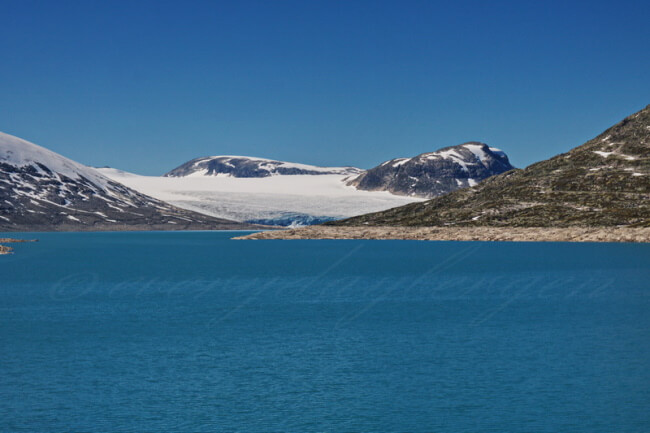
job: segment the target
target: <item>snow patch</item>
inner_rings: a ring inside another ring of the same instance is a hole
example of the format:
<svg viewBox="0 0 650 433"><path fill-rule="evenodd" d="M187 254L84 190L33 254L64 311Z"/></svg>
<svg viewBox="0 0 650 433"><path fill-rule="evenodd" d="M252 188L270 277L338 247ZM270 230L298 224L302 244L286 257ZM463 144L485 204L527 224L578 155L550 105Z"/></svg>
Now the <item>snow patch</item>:
<svg viewBox="0 0 650 433"><path fill-rule="evenodd" d="M393 167L395 168L400 166L403 165L411 160L411 158L400 158L394 161L397 161L393 163L392 166Z"/></svg>
<svg viewBox="0 0 650 433"><path fill-rule="evenodd" d="M446 159L450 159L461 166L464 171L469 172L469 170L467 166L468 164L463 158L462 156L458 154L455 150L451 149L450 150L440 151L436 152L437 154Z"/></svg>
<svg viewBox="0 0 650 433"><path fill-rule="evenodd" d="M489 147L487 148L493 153L502 157L507 157L506 153L500 149L499 148Z"/></svg>
<svg viewBox="0 0 650 433"><path fill-rule="evenodd" d="M488 155L484 152L483 147L482 145L472 144L465 144L461 147L463 147L473 153L478 160L483 164L485 165L485 161L488 159Z"/></svg>

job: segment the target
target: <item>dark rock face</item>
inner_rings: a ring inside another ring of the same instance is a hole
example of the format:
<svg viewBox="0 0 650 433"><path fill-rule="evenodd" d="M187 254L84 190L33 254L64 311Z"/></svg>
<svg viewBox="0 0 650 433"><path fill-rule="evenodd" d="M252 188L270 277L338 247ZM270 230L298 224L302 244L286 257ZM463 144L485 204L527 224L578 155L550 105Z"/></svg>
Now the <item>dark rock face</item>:
<svg viewBox="0 0 650 433"><path fill-rule="evenodd" d="M391 160L358 175L348 181L348 185L354 186L358 189L370 191L388 191L394 194L431 198L442 195L458 189L475 185L488 177L508 171L514 168L510 163L505 153L499 150L477 142L469 142L457 146L447 147L431 153L425 153L412 158L400 158Z"/></svg>
<svg viewBox="0 0 650 433"><path fill-rule="evenodd" d="M218 156L216 157L202 157L187 162L164 175L168 177L182 177L194 174L200 174L208 176L213 176L221 174L242 178L256 178L277 175L296 175L357 174L363 170L352 167L320 167L265 159L233 156Z"/></svg>
<svg viewBox="0 0 650 433"><path fill-rule="evenodd" d="M250 225L216 218L180 209L137 192L104 177L93 169L81 165L23 140L0 133L0 232L27 231L136 230L224 229L250 228ZM15 153L30 152L30 161L19 160ZM51 168L66 166L66 175ZM35 156L44 156L42 161L32 160Z"/></svg>
<svg viewBox="0 0 650 433"><path fill-rule="evenodd" d="M565 153L534 164L522 170L515 170L489 178L475 187L456 191L423 203L412 204L382 212L360 216L333 223L344 225L431 226L553 227L577 227L629 226L650 227L650 105L644 109L628 117L590 141Z"/></svg>

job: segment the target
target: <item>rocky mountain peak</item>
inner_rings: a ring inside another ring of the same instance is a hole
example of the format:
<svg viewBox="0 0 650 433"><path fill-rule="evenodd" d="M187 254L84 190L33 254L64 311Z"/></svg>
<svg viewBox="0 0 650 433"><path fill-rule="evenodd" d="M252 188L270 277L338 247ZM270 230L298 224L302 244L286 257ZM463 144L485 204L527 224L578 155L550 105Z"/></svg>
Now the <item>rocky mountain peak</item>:
<svg viewBox="0 0 650 433"><path fill-rule="evenodd" d="M443 148L433 152L428 152L409 158L398 158L387 161L348 180L348 185L364 190L385 190L395 194L430 198L448 193L457 189L475 185L486 178L513 169L506 154L501 150L480 142L468 142L462 144Z"/></svg>

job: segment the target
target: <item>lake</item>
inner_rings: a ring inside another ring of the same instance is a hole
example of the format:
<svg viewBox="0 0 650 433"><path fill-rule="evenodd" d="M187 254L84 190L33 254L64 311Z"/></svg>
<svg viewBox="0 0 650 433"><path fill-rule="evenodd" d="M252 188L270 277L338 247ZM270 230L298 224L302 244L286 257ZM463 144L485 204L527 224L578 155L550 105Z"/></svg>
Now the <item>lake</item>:
<svg viewBox="0 0 650 433"><path fill-rule="evenodd" d="M12 244L16 254L0 257L0 431L63 432L501 432L637 432L650 431L650 244L605 244L372 241L232 241L233 232L136 232L132 233L68 233L10 234L6 236L41 239L38 243Z"/></svg>

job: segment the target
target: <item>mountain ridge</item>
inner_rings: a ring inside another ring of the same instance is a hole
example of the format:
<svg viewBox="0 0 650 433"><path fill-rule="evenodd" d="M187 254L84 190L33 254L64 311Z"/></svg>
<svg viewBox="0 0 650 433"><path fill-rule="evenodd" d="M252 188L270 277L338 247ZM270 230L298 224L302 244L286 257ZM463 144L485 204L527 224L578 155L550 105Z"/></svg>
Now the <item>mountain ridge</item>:
<svg viewBox="0 0 650 433"><path fill-rule="evenodd" d="M325 224L330 225L439 226L547 227L602 226L650 226L650 104L643 109L627 117L584 144L549 159L535 163L523 169L516 169L487 179L478 185L423 202Z"/></svg>
<svg viewBox="0 0 650 433"><path fill-rule="evenodd" d="M217 176L221 175L245 178L266 177L280 175L326 175L331 174L342 175L350 175L362 172L358 167L323 167L256 157L222 155L195 158L179 166L162 176L167 177L208 176Z"/></svg>
<svg viewBox="0 0 650 433"><path fill-rule="evenodd" d="M248 228L254 227L181 209L133 190L104 176L96 170L35 144L14 136L0 132L0 231L8 232L19 231L127 230L229 229Z"/></svg>

